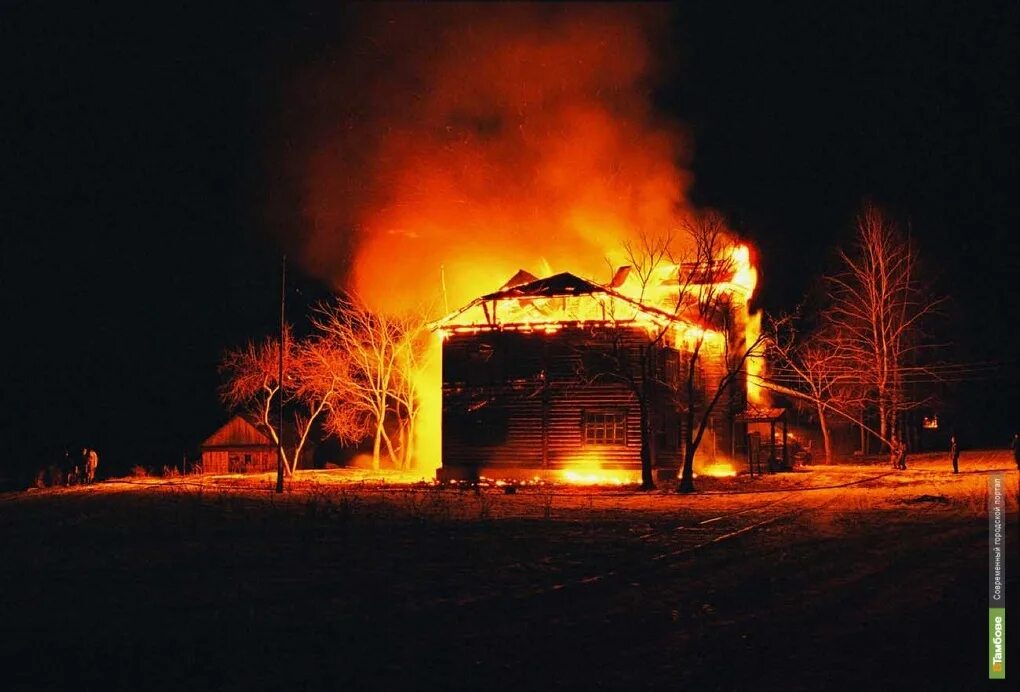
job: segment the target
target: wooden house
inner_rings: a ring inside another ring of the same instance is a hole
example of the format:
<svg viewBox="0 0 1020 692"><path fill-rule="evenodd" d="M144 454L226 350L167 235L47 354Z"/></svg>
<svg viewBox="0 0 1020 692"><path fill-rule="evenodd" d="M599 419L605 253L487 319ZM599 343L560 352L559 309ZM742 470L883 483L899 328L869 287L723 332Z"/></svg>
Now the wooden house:
<svg viewBox="0 0 1020 692"><path fill-rule="evenodd" d="M606 286L602 286L567 273L539 279L521 271L497 292L482 296L438 324L442 340L442 468L437 472L440 480L471 479L482 475L499 478L530 478L575 469L640 472L642 443L647 442L655 474L661 478L675 477L682 460L682 411L687 404L677 399L685 366L685 335L703 327ZM695 406L702 404L704 391L719 382L725 371L725 336L705 341L697 366ZM728 396L713 420L707 447L731 444L732 420L726 421L727 412L743 407L743 398ZM642 435L642 420L648 421L648 436ZM614 285L627 278L618 273Z"/></svg>
<svg viewBox="0 0 1020 692"><path fill-rule="evenodd" d="M274 471L277 467L277 447L269 435L256 423L242 415L235 415L201 444L201 460L203 473L223 474Z"/></svg>

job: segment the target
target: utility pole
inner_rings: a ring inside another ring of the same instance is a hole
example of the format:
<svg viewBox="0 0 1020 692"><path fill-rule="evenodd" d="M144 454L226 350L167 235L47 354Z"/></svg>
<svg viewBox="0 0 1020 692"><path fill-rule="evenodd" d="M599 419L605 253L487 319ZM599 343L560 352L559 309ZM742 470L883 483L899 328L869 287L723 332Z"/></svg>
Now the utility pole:
<svg viewBox="0 0 1020 692"><path fill-rule="evenodd" d="M279 355L278 370L278 405L279 425L277 459L277 478L275 491L278 495L283 492L284 462L283 449L284 427L284 351L286 347L285 310L286 262L286 256L283 254L281 270L280 323Z"/></svg>

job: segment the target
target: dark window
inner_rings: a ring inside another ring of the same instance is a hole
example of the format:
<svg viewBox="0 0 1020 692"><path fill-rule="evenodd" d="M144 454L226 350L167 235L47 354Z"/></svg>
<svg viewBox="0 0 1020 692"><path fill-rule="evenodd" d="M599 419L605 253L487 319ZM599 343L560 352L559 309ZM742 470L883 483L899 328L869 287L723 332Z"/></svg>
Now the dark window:
<svg viewBox="0 0 1020 692"><path fill-rule="evenodd" d="M585 446L626 446L626 429L627 417L625 411L611 410L613 411L585 411L583 415L583 438Z"/></svg>

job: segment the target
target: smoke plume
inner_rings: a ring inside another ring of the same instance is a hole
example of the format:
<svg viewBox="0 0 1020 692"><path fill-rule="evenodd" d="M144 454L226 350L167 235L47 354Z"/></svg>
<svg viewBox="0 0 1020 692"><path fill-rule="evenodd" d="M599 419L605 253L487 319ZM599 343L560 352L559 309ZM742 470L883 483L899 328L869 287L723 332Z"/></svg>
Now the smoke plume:
<svg viewBox="0 0 1020 692"><path fill-rule="evenodd" d="M567 271L608 280L607 254L618 253L622 241L643 231L658 232L673 226L689 183L683 132L656 115L650 99L657 72L653 48L657 29L666 22L665 8L641 6L399 5L367 9L342 51L303 74L295 104L304 131L295 132L303 189L301 254L307 270L338 285L352 288L377 309L399 310L432 300L453 308L497 287L520 267L536 273ZM446 301L441 292L445 275Z"/></svg>

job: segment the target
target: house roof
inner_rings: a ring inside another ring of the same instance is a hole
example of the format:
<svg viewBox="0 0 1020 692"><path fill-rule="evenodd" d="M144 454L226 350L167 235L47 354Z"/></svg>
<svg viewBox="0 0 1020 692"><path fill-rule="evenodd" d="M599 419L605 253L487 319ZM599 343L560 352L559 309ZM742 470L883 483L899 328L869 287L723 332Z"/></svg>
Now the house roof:
<svg viewBox="0 0 1020 692"><path fill-rule="evenodd" d="M639 318L685 324L689 322L657 307L639 302L610 288L565 272L523 283L515 283L528 272L520 271L498 291L481 296L462 308L439 320L433 326L437 328L482 327L496 328L511 325L534 325L573 322L631 322Z"/></svg>
<svg viewBox="0 0 1020 692"><path fill-rule="evenodd" d="M275 447L274 443L268 434L263 431L260 427L246 416L239 414L233 416L202 443L202 448L257 446L264 446Z"/></svg>
<svg viewBox="0 0 1020 692"><path fill-rule="evenodd" d="M578 295L609 292L605 288L566 272L540 279L535 278L525 283L514 283L522 274L532 276L521 270L499 291L482 296L482 300L492 300L510 298L533 297L548 297Z"/></svg>
<svg viewBox="0 0 1020 692"><path fill-rule="evenodd" d="M500 289L501 291L510 288L538 280L538 277L520 268Z"/></svg>

